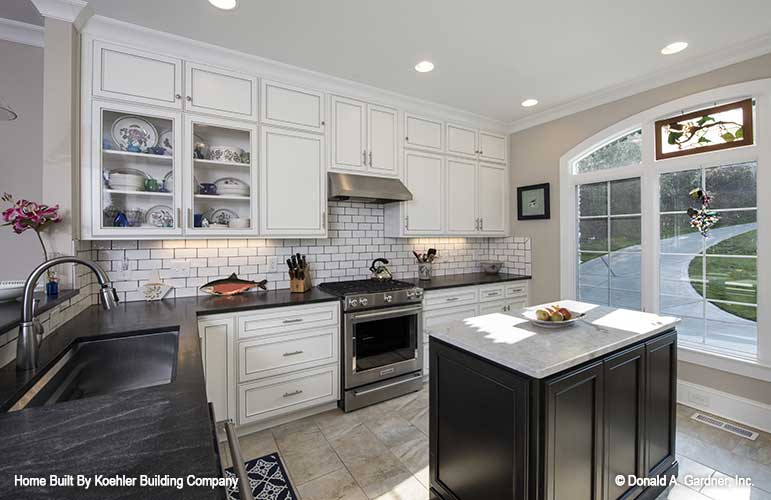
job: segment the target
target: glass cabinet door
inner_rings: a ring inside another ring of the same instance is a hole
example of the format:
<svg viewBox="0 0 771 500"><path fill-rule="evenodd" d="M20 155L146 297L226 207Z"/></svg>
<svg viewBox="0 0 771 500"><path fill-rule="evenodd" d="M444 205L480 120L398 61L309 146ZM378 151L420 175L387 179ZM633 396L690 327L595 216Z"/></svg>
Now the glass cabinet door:
<svg viewBox="0 0 771 500"><path fill-rule="evenodd" d="M180 119L178 113L159 111L148 111L144 108L95 102L93 112L93 135L92 224L94 234L113 236L127 235L142 236L160 236L181 235L182 229L180 222L181 200L174 182L180 161L173 148L181 136L179 129Z"/></svg>
<svg viewBox="0 0 771 500"><path fill-rule="evenodd" d="M236 121L187 116L186 121L186 156L185 160L187 212L186 233L204 235L248 235L257 233L256 199L257 189L256 127Z"/></svg>

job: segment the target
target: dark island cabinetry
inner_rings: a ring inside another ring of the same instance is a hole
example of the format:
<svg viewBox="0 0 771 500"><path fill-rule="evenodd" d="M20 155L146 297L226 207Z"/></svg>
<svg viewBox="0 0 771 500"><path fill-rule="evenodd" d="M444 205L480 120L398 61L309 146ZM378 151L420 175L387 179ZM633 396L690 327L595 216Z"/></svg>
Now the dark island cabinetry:
<svg viewBox="0 0 771 500"><path fill-rule="evenodd" d="M603 500L655 498L663 488L620 485L615 481L617 475L643 477L668 476L676 473L675 449L676 333L672 330L543 379L529 377L432 338L430 346L430 471L432 491L445 500Z"/></svg>

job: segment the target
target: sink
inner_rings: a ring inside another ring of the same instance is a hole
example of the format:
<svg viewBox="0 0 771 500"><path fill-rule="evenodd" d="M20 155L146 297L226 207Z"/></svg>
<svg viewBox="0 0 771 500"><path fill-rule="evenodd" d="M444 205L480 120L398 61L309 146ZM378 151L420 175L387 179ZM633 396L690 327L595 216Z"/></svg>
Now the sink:
<svg viewBox="0 0 771 500"><path fill-rule="evenodd" d="M131 335L106 339L78 341L61 357L9 411L16 411L24 408L46 406L66 401L81 399L135 389L151 387L171 383L175 375L178 343L178 331Z"/></svg>

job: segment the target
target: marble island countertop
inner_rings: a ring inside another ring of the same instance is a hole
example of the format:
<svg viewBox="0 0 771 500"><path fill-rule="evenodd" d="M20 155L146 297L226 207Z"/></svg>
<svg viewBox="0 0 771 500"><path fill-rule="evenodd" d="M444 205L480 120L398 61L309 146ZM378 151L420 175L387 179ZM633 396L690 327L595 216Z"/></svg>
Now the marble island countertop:
<svg viewBox="0 0 771 500"><path fill-rule="evenodd" d="M528 376L541 379L674 328L680 320L676 318L567 300L562 300L524 309L510 315L497 313L469 318L453 323L441 331L431 332L432 338L467 351ZM586 317L573 325L559 329L551 329L535 326L521 315L526 310L533 310L556 303L573 311L586 312Z"/></svg>

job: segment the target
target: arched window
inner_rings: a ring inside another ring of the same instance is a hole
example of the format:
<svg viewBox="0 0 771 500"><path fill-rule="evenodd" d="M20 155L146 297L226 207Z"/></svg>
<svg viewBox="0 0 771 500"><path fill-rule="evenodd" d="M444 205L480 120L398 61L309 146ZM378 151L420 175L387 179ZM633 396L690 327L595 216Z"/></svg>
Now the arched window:
<svg viewBox="0 0 771 500"><path fill-rule="evenodd" d="M762 256L771 254L771 201L771 181L769 145L759 128L771 115L768 111L771 79L717 89L682 99L642 112L597 134L562 157L560 174L561 296L608 306L635 309L680 317L680 344L702 352L716 352L735 358L771 360L771 332L768 327L771 286L758 276L769 276L769 265ZM706 221L704 234L691 224L693 210L702 210L703 192L709 196L706 217L696 217L694 221Z"/></svg>

